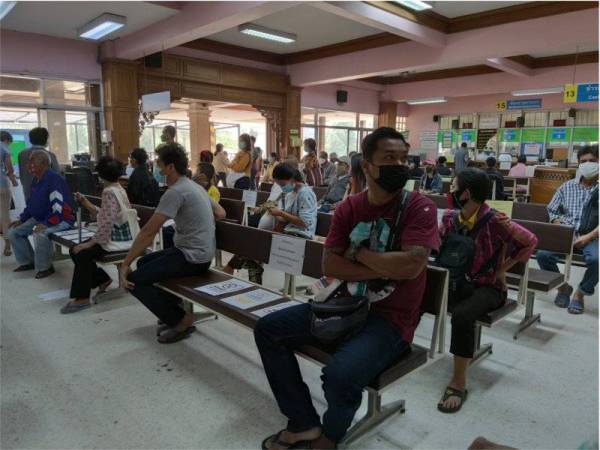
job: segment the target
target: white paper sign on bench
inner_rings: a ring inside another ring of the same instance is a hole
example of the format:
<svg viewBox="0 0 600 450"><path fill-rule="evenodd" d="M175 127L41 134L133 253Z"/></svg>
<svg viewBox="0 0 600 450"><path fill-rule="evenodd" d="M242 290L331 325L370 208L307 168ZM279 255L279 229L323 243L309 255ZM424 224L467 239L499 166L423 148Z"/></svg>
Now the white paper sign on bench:
<svg viewBox="0 0 600 450"><path fill-rule="evenodd" d="M282 298L283 297L279 294L262 289L258 289L247 292L228 297L222 299L223 302L241 309L247 309L265 304Z"/></svg>
<svg viewBox="0 0 600 450"><path fill-rule="evenodd" d="M242 196L242 201L244 201L246 207L248 208L252 208L256 207L257 197L257 191L248 190L244 190Z"/></svg>
<svg viewBox="0 0 600 450"><path fill-rule="evenodd" d="M203 286L194 288L196 290L205 293L212 296L219 296L225 294L242 290L253 286L252 284L238 279L232 278L232 279Z"/></svg>
<svg viewBox="0 0 600 450"><path fill-rule="evenodd" d="M273 312L288 308L292 306L300 305L300 302L294 301L288 301L283 303L282 303L271 306L252 312L252 314L259 317L263 317Z"/></svg>
<svg viewBox="0 0 600 450"><path fill-rule="evenodd" d="M275 270L284 272L293 275L302 275L302 269L304 260L306 241L305 239L279 234L273 234L272 239L268 266Z"/></svg>

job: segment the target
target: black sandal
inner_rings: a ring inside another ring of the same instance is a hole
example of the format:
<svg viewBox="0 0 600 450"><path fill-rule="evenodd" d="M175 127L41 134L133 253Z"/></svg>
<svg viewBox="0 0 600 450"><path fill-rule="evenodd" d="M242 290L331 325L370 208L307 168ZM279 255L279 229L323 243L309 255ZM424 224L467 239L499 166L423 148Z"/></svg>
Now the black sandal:
<svg viewBox="0 0 600 450"><path fill-rule="evenodd" d="M291 449L310 448L310 441L299 441L293 444L280 440L280 435L284 432L288 430L284 429L275 434L270 436L263 440L261 447L264 450L269 450L274 443L275 443L282 447L287 449Z"/></svg>
<svg viewBox="0 0 600 450"><path fill-rule="evenodd" d="M438 410L444 413L454 413L458 412L466 401L468 392L465 388L464 392L449 386L446 389L442 398L438 404ZM454 396L460 398L461 402L455 407L449 408L443 406L444 402L449 398Z"/></svg>
<svg viewBox="0 0 600 450"><path fill-rule="evenodd" d="M186 330L182 331L178 331L175 329L170 329L161 334L157 339L159 343L165 344L169 344L178 342L190 336L193 332L197 331L195 326L189 326Z"/></svg>

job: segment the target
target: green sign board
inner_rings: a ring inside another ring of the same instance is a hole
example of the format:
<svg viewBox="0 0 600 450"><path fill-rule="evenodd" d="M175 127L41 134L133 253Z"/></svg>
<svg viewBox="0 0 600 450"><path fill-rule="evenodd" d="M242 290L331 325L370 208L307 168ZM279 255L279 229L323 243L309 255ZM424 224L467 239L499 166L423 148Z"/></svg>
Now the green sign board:
<svg viewBox="0 0 600 450"><path fill-rule="evenodd" d="M522 129L501 129L500 132L500 142L520 142L521 140Z"/></svg>
<svg viewBox="0 0 600 450"><path fill-rule="evenodd" d="M573 142L598 142L598 127L583 127L581 128L573 128Z"/></svg>
<svg viewBox="0 0 600 450"><path fill-rule="evenodd" d="M522 129L522 142L537 143L541 143L545 142L545 128L533 128L529 129Z"/></svg>
<svg viewBox="0 0 600 450"><path fill-rule="evenodd" d="M572 128L560 127L562 128L547 128L546 141L550 143L563 143L568 144L571 142Z"/></svg>

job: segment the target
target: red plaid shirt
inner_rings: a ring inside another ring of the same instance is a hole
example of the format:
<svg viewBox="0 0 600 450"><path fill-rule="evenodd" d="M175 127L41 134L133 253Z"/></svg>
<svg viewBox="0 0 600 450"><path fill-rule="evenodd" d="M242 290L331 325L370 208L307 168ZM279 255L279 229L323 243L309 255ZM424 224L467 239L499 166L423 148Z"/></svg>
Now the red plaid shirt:
<svg viewBox="0 0 600 450"><path fill-rule="evenodd" d="M537 243L537 237L527 229L513 222L503 213L497 212L494 216L481 228L475 237L475 252L474 261L470 271L471 276L477 273L484 264L493 257L498 249L497 263L493 265L492 270L487 273L482 274L474 281L477 286L491 285L501 290L506 291L504 274L498 272L507 260L526 262L534 251ZM441 240L455 228L453 216L455 210L446 210L443 216L440 231ZM491 209L485 202L478 211L477 222Z"/></svg>

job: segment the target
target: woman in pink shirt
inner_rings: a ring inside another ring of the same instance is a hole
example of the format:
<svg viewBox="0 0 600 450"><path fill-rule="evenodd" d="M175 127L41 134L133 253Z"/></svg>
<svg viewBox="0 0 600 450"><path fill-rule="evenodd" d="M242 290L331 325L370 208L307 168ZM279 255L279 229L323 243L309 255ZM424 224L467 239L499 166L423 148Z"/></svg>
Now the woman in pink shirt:
<svg viewBox="0 0 600 450"><path fill-rule="evenodd" d="M513 177L526 177L527 170L526 161L526 156L522 155L518 157L517 164L510 169L509 174L508 176Z"/></svg>

